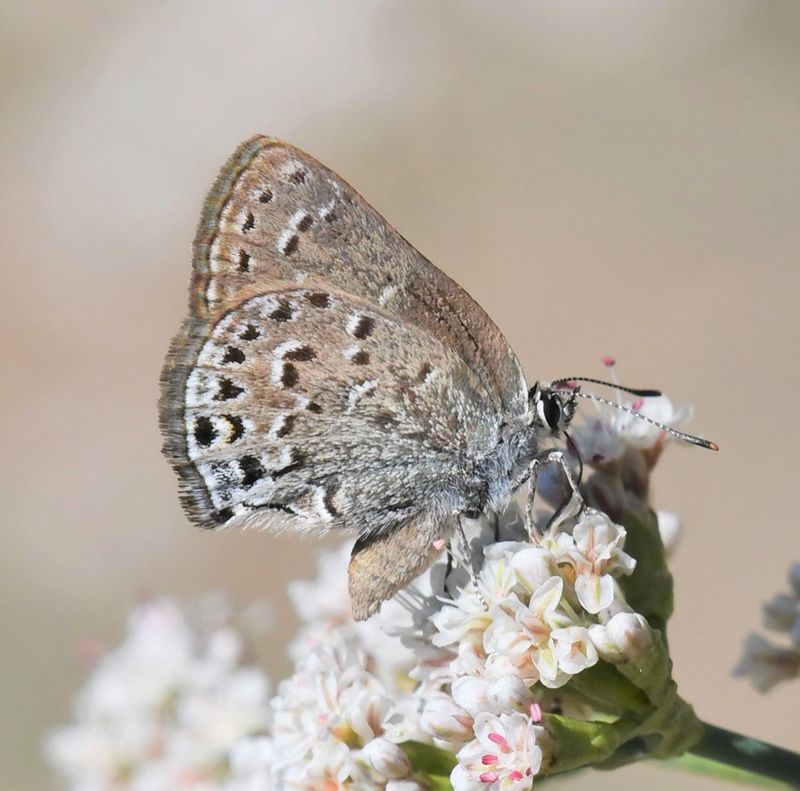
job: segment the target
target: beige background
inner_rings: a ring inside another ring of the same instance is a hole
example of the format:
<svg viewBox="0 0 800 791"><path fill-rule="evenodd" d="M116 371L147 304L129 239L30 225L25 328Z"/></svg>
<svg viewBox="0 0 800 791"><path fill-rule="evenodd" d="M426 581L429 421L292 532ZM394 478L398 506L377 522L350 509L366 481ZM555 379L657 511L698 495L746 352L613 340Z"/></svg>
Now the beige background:
<svg viewBox="0 0 800 791"><path fill-rule="evenodd" d="M2 251L2 528L0 552L1 687L0 782L4 790L47 787L38 754L41 732L68 717L68 698L83 676L78 647L84 637L117 640L127 607L142 594L231 590L241 602L272 593L281 624L272 662L276 679L288 668L279 648L292 626L283 591L287 579L309 574L316 545L286 537L205 533L189 528L178 506L173 475L160 456L156 417L157 379L164 351L184 312L190 245L199 208L218 167L240 140L259 130L288 139L340 172L418 247L467 288L500 324L532 379L601 372L600 355L614 354L626 383L659 387L697 409L692 428L720 442L719 455L680 447L670 451L657 478L657 504L681 512L688 528L674 564L678 604L670 634L680 690L704 718L800 750L800 682L762 698L730 675L745 633L759 625L759 602L781 588L789 561L797 557L798 337L800 150L800 7L792 1L458 2L351 0L347 3L57 0L29 2L4 2L0 48L3 109L0 131ZM717 782L686 780L658 767L636 767L597 779L594 787L715 788ZM573 778L560 785L576 789L586 778Z"/></svg>

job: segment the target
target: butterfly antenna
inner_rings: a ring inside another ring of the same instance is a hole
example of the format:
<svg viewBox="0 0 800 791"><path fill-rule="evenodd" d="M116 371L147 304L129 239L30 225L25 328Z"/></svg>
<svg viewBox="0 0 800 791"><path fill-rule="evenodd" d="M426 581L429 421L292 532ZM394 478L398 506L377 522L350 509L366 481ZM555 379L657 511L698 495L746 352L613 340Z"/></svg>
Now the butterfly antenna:
<svg viewBox="0 0 800 791"><path fill-rule="evenodd" d="M597 402L613 407L638 418L656 427L674 437L680 440L711 450L718 451L719 447L716 443L694 435L674 429L635 410L597 395L574 390L573 394L578 397L583 398Z"/></svg>
<svg viewBox="0 0 800 791"><path fill-rule="evenodd" d="M570 382L586 382L610 387L640 397L657 397L662 395L661 391L650 389L639 389L626 387L600 379L585 377L568 377L555 380L551 383L552 388L561 385L569 386Z"/></svg>

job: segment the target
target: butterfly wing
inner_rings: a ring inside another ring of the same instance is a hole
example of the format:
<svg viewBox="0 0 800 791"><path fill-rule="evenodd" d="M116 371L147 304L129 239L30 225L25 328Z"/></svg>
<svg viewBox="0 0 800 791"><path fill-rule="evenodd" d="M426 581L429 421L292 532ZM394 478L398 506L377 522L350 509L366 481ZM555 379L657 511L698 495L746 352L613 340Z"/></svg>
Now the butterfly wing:
<svg viewBox="0 0 800 791"><path fill-rule="evenodd" d="M481 481L480 463L496 448L501 421L526 411L526 386L518 362L498 329L466 292L427 261L334 173L301 151L275 140L259 137L244 143L225 165L207 199L195 241L189 317L173 342L163 370L160 414L166 454L179 475L183 505L194 522L207 527L238 525L309 531L348 527L359 535L349 571L355 617L364 618L426 566L455 526L455 514L466 509L465 492Z"/></svg>
<svg viewBox="0 0 800 791"><path fill-rule="evenodd" d="M426 330L457 353L484 384L484 396L500 410L517 414L525 410L527 402L525 381L520 366L503 335L482 308L464 290L421 255L370 206L336 174L304 152L275 139L259 136L241 144L222 170L206 202L195 242L192 310L197 317L213 317L253 288L276 282L297 282L312 279L376 303L397 317Z"/></svg>
<svg viewBox="0 0 800 791"><path fill-rule="evenodd" d="M421 513L435 511L446 517L455 508L450 491L471 459L483 458L496 441L499 415L483 397L482 384L457 354L419 328L405 323L374 304L348 294L310 284L304 288L291 286L250 297L218 318L209 334L204 323L190 318L165 371L162 407L168 454L182 481L184 503L195 522L211 528L227 523L308 530L348 527L362 535L387 532Z"/></svg>

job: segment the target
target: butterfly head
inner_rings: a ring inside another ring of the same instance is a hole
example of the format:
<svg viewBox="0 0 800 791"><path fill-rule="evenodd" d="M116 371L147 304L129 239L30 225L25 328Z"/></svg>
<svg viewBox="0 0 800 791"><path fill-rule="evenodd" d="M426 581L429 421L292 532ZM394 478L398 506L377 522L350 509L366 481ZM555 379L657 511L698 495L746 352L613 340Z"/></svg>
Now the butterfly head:
<svg viewBox="0 0 800 791"><path fill-rule="evenodd" d="M574 417L576 410L577 393L573 388L569 390L555 387L548 383L537 383L529 391L529 403L534 425L545 429L555 436L560 436Z"/></svg>

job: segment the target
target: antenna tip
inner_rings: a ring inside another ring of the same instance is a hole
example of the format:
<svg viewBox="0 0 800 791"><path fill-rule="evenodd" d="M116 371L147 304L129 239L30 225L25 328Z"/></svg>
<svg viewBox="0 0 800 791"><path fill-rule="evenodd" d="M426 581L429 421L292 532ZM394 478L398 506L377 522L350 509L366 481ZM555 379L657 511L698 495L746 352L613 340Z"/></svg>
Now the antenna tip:
<svg viewBox="0 0 800 791"><path fill-rule="evenodd" d="M607 367L614 367L616 363L614 358L610 356L603 356L602 361L603 365Z"/></svg>
<svg viewBox="0 0 800 791"><path fill-rule="evenodd" d="M698 437L694 437L691 435L688 436L692 438L689 441L698 446L707 449L714 451L719 451L719 446L715 442Z"/></svg>

